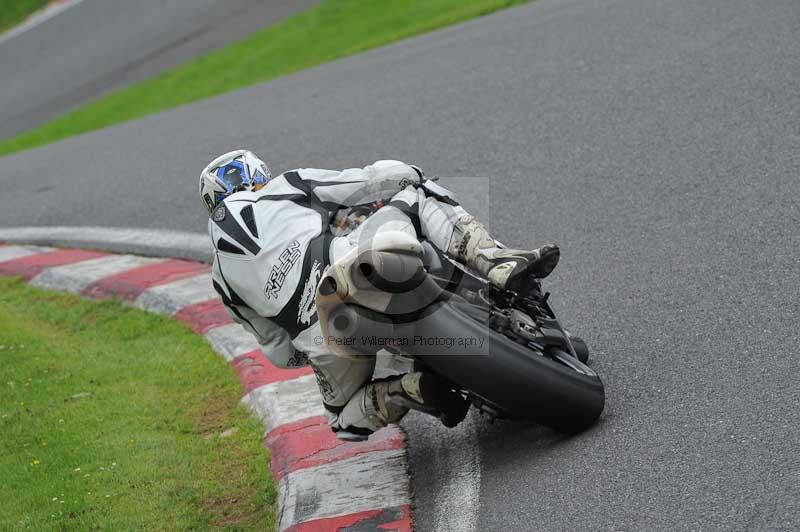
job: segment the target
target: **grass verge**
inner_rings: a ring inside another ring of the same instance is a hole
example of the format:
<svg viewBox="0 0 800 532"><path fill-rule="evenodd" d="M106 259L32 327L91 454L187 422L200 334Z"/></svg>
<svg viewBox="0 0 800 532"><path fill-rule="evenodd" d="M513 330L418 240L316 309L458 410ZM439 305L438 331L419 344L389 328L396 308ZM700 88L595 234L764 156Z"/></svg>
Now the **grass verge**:
<svg viewBox="0 0 800 532"><path fill-rule="evenodd" d="M0 33L18 24L27 18L29 15L48 4L50 0L0 0Z"/></svg>
<svg viewBox="0 0 800 532"><path fill-rule="evenodd" d="M123 306L117 302L91 302L72 296L31 288L16 280L0 277L0 501L0 530L71 530L78 529L137 530L274 529L275 492L268 468L268 455L261 442L262 426L239 405L240 387L223 360L212 352L202 339L174 321Z"/></svg>
<svg viewBox="0 0 800 532"><path fill-rule="evenodd" d="M351 0L324 0L313 8L253 34L241 41L195 59L155 77L114 92L40 126L0 143L0 155L27 149L78 134L102 128L281 76L316 65L518 4L529 0Z"/></svg>

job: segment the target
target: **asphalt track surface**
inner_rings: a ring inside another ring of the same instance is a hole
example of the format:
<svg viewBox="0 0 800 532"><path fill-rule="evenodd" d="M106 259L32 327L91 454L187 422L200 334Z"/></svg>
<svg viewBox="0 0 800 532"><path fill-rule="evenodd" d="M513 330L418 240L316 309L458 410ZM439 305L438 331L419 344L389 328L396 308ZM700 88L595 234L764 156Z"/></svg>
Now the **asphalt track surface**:
<svg viewBox="0 0 800 532"><path fill-rule="evenodd" d="M593 365L607 385L607 408L597 427L570 439L536 426L501 422L491 425L477 416L450 433L417 416L408 420L419 530L456 522L438 514L442 492L455 496L469 528L484 530L796 530L800 521L800 397L797 326L800 309L800 7L795 0L712 0L707 2L638 0L544 0L231 94L0 160L0 185L7 200L0 212L0 225L107 225L203 231L206 216L196 196L196 175L211 155L240 145L261 151L277 171L298 166L348 167L387 157L412 160L435 174L492 176L490 224L501 241L530 246L554 239L563 247L562 263L547 283L557 312L594 347ZM451 468L460 466L464 455L479 469L453 479Z"/></svg>
<svg viewBox="0 0 800 532"><path fill-rule="evenodd" d="M317 0L139 0L85 0L41 24L0 44L0 138L9 137L48 120L109 91L150 77L193 57L237 40L280 19L313 5Z"/></svg>

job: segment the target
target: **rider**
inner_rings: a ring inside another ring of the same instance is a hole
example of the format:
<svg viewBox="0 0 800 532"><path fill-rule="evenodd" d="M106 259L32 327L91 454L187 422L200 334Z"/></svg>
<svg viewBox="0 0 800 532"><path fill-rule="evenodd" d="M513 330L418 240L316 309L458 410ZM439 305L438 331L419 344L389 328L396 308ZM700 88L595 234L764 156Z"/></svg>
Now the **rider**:
<svg viewBox="0 0 800 532"><path fill-rule="evenodd" d="M543 278L555 268L559 258L559 247L550 244L531 251L502 248L489 234L484 226L457 203L450 192L427 179L418 167L393 160L381 160L369 166L344 170L298 169L273 177L267 165L248 150L234 150L213 160L200 174L200 195L210 215L208 227L215 250L212 282L232 317L256 337L268 359L281 368L311 363L332 429L340 439L360 440L389 423L399 421L411 408L436 413L445 425L454 426L464 418L469 406L462 396L442 383L434 374L415 372L387 379L373 380L375 357L346 358L335 355L323 342L315 304L316 286L325 268L379 230L402 230L426 240L483 275L491 284L513 291L531 277ZM354 213L367 204L378 208L353 230Z"/></svg>

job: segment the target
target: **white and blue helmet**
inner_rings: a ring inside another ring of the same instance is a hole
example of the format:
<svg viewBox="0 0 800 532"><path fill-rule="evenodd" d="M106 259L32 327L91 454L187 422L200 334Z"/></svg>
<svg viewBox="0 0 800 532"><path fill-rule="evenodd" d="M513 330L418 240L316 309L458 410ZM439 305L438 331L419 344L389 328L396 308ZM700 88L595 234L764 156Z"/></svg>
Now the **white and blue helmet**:
<svg viewBox="0 0 800 532"><path fill-rule="evenodd" d="M231 194L241 191L256 191L263 187L272 177L267 165L253 153L247 150L240 149L222 155L213 160L202 172L200 179L199 192L203 203L211 214L219 203Z"/></svg>

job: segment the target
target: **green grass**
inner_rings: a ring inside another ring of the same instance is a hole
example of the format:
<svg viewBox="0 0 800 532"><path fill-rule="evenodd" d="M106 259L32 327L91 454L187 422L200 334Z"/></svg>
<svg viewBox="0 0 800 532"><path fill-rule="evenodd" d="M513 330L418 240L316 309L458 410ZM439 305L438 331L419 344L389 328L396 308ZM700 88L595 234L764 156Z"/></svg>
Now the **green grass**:
<svg viewBox="0 0 800 532"><path fill-rule="evenodd" d="M50 0L0 0L0 33L20 23L32 13L49 3Z"/></svg>
<svg viewBox="0 0 800 532"><path fill-rule="evenodd" d="M135 530L274 529L275 492L268 469L268 454L261 442L262 426L239 405L240 386L224 361L210 350L203 340L178 323L111 302L92 302L75 297L31 288L16 280L0 279L0 530ZM233 428L232 436L221 434Z"/></svg>
<svg viewBox="0 0 800 532"><path fill-rule="evenodd" d="M206 55L194 59L177 68L110 94L40 126L0 143L0 155L27 149L74 135L102 128L291 73L306 68L514 5L523 3L527 0L324 0L313 8L253 34L243 40Z"/></svg>

